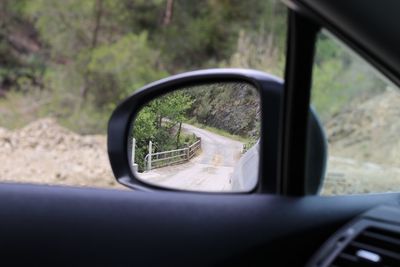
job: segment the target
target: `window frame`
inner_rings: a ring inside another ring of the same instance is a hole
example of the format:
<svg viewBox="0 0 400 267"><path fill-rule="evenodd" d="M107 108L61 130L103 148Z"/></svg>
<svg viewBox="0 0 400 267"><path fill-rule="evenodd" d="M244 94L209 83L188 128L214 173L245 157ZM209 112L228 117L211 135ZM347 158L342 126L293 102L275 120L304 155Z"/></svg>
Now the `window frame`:
<svg viewBox="0 0 400 267"><path fill-rule="evenodd" d="M281 147L279 173L279 195L296 196L313 195L319 193L311 191L309 186L310 182L307 176L305 160L307 153L306 137L307 133L306 125L308 121L306 108L310 106L312 73L317 33L323 27L328 30L342 42L396 85L400 85L400 72L394 66L396 62L385 62L387 54L381 42L368 46L363 43L367 40L377 38L377 33L372 30L358 34L360 23L366 21L364 17L346 17L347 21L343 23L339 10L347 5L351 7L351 13L358 7L356 3L343 4L330 6L329 1L303 0L295 0L293 1L284 1L289 8L289 15L286 59L284 79L285 83L282 112L282 120L280 131L282 136L280 146ZM379 16L372 12L375 6L371 3L368 7L369 15ZM379 26L387 26L384 20Z"/></svg>

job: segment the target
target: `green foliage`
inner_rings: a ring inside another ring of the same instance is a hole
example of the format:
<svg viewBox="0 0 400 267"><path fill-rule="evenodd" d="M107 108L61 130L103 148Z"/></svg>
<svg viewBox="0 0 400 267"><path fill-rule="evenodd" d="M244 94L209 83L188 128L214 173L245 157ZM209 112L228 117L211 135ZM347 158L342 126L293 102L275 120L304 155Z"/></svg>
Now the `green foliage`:
<svg viewBox="0 0 400 267"><path fill-rule="evenodd" d="M91 20L94 1L84 1L72 0L62 1L40 0L33 1L30 1L26 7L25 12L35 23L36 27L40 33L42 38L47 44L51 46L51 52L54 57L68 57L72 56L87 46L90 41L90 37L88 35Z"/></svg>
<svg viewBox="0 0 400 267"><path fill-rule="evenodd" d="M284 73L284 68L285 58L282 52L285 50L279 48L273 39L274 37L269 33L261 30L258 32L253 32L241 31L238 37L236 49L229 59L220 63L220 67L226 67L249 68L261 70L275 75L279 77L282 77Z"/></svg>
<svg viewBox="0 0 400 267"><path fill-rule="evenodd" d="M24 15L24 10L27 4L27 0L16 1L4 0L0 2L0 90L8 91L12 90L25 92L37 89L42 87L41 80L41 75L43 71L42 57L30 53L38 50L40 45L37 39L36 32L30 23Z"/></svg>
<svg viewBox="0 0 400 267"><path fill-rule="evenodd" d="M139 140L143 140L147 143L149 141L154 138L156 131L156 115L152 112L151 108L147 106L143 108L135 119L135 126L133 130L133 136Z"/></svg>
<svg viewBox="0 0 400 267"><path fill-rule="evenodd" d="M191 135L186 135L181 132L181 124L185 119L187 111L191 108L193 101L186 91L179 90L156 99L147 104L139 113L134 122L134 127L131 135L136 139L135 161L139 166L140 171L144 170L143 160L148 152L148 148L149 140L153 142L154 152L158 152L177 149L185 146L196 138Z"/></svg>
<svg viewBox="0 0 400 267"><path fill-rule="evenodd" d="M88 64L86 68L90 79L90 84L94 89L90 91L96 97L97 105L101 107L110 102L116 103L147 83L158 79L166 75L165 72L157 70L156 65L158 57L158 53L149 47L147 41L147 33L143 31L140 35L128 34L123 37L114 43L109 45L103 45L96 48L91 52ZM83 53L80 62L86 62L87 54Z"/></svg>
<svg viewBox="0 0 400 267"><path fill-rule="evenodd" d="M148 145L149 141L154 141L157 132L156 125L156 116L149 107L144 107L139 113L135 120L135 125L132 136L136 139L135 154L135 161L139 166L139 170L142 171L144 170L144 161L143 163L145 157L148 152Z"/></svg>
<svg viewBox="0 0 400 267"><path fill-rule="evenodd" d="M168 124L180 123L184 121L187 110L190 109L194 101L188 93L182 90L178 91L168 94L163 97L158 98L154 100L149 104L152 110L156 114L158 121L158 127L161 127L162 121L164 119L168 119Z"/></svg>

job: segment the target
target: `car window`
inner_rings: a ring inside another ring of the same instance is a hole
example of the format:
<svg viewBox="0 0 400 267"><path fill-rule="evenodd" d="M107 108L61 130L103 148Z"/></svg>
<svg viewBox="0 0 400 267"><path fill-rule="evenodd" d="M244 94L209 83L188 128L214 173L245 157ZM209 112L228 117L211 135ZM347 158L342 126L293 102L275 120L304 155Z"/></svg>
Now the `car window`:
<svg viewBox="0 0 400 267"><path fill-rule="evenodd" d="M400 93L399 88L389 81L353 51L340 42L326 30L319 34L316 49L316 53L313 71L312 96L312 104L316 110L323 124L328 141L328 160L326 173L321 194L326 195L356 194L400 191L400 141L399 137L400 127Z"/></svg>
<svg viewBox="0 0 400 267"><path fill-rule="evenodd" d="M286 8L279 0L223 1L168 1L71 0L65 1L43 0L18 1L1 0L0 8L0 182L15 182L122 188L116 183L109 164L106 145L106 131L108 119L118 103L146 84L171 75L191 70L224 67L254 68L282 77L285 59ZM235 134L231 129L212 125L222 131L224 135Z"/></svg>

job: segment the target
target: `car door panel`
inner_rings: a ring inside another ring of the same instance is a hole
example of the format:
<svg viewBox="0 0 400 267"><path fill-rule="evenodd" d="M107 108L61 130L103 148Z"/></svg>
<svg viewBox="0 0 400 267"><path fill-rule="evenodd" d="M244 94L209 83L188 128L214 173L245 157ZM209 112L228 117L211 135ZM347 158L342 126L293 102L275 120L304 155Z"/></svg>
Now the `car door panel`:
<svg viewBox="0 0 400 267"><path fill-rule="evenodd" d="M322 197L314 196L299 198L293 198L268 195L220 195L165 192L156 194L115 190L108 190L4 184L0 188L0 216L1 220L0 237L0 249L3 261L19 264L24 263L67 265L105 265L124 266L141 265L150 266L171 265L177 266L188 265L193 266L247 264L267 264L273 262L279 262L278 266L302 266L328 236L355 216L378 204L398 204L400 197L396 194L337 197Z"/></svg>

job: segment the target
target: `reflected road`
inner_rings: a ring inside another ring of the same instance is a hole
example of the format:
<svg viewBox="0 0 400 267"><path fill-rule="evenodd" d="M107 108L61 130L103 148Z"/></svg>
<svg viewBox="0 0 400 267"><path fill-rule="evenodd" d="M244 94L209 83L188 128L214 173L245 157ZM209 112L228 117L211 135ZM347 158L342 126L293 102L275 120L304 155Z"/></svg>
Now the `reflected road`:
<svg viewBox="0 0 400 267"><path fill-rule="evenodd" d="M201 138L201 152L187 163L160 168L139 174L140 178L147 182L168 187L190 190L203 191L230 191L232 187L230 181L231 176L235 165L238 161L241 155L243 144L237 141L188 124L183 124L182 127L186 133L192 133Z"/></svg>

